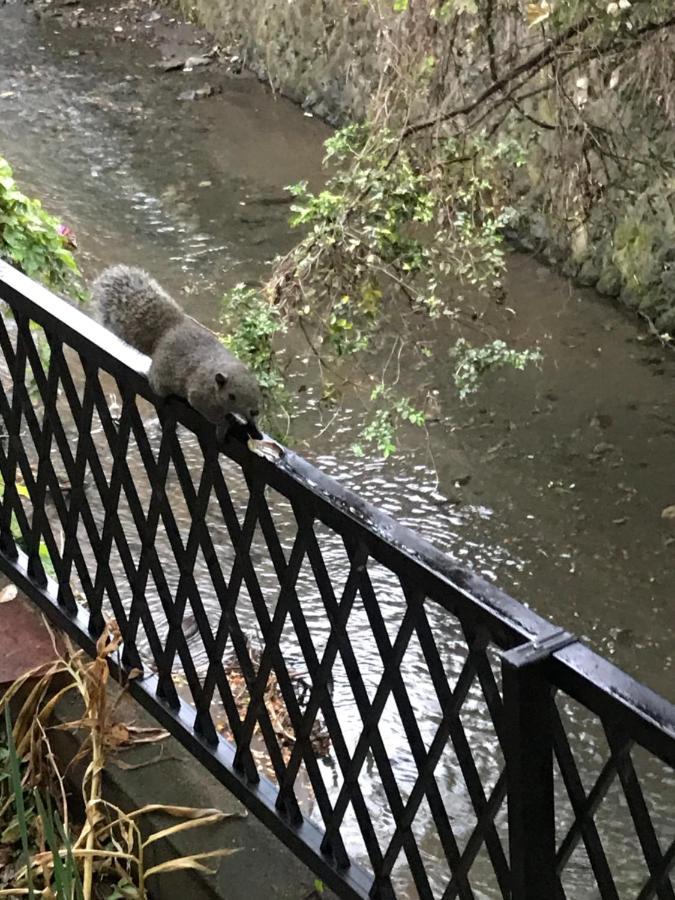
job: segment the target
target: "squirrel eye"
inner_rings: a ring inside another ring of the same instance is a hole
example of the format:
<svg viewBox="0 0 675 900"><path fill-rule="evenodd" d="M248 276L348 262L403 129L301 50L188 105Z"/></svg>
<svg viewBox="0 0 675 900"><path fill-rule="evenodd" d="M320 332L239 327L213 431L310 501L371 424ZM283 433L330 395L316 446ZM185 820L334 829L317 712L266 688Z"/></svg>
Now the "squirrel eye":
<svg viewBox="0 0 675 900"><path fill-rule="evenodd" d="M236 400L236 396L234 393L230 393L229 395L229 399L233 402L237 401Z"/></svg>

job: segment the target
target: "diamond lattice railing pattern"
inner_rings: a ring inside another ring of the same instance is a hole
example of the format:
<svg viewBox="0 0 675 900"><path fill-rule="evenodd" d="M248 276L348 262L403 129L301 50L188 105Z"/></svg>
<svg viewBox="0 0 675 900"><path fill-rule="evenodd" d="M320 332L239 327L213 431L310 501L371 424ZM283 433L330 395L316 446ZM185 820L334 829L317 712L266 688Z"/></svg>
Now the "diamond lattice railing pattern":
<svg viewBox="0 0 675 900"><path fill-rule="evenodd" d="M218 447L212 428L180 400L157 401L144 378L147 362L73 308L0 263L0 423L0 565L48 615L90 651L106 620L115 619L125 642L115 671L132 679L130 691L342 897L419 898L569 898L675 898L672 887L675 730L673 708L570 637L546 653L541 648L557 629L368 505L289 451L277 464L258 457L234 436ZM531 718L512 715L512 659L503 652L532 646L532 656L518 671L542 699ZM533 871L551 875L550 892L531 884Z"/></svg>

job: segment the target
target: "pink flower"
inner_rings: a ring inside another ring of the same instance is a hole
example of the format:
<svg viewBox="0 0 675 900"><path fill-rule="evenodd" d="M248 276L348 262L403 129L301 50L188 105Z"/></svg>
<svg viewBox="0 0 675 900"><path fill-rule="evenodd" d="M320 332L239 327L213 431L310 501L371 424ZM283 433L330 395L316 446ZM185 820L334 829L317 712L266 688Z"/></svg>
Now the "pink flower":
<svg viewBox="0 0 675 900"><path fill-rule="evenodd" d="M73 249L77 248L77 238L73 231L65 224L59 224L57 228L57 232L62 239L65 246L69 249Z"/></svg>

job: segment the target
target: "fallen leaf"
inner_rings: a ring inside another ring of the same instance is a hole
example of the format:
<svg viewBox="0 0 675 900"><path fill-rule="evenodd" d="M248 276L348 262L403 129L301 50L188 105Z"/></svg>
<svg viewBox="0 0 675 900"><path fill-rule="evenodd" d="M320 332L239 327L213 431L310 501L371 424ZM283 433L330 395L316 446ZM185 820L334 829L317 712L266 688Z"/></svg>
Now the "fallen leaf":
<svg viewBox="0 0 675 900"><path fill-rule="evenodd" d="M201 55L203 56L193 56L186 59L183 67L183 71L187 72L191 71L195 68L205 66L210 64L212 60L212 57Z"/></svg>
<svg viewBox="0 0 675 900"><path fill-rule="evenodd" d="M183 91L182 93L178 95L178 100L185 101L192 101L202 99L213 95L214 91L211 85L206 84L201 88Z"/></svg>
<svg viewBox="0 0 675 900"><path fill-rule="evenodd" d="M0 604L12 601L17 597L18 591L17 586L13 584L9 584L0 591Z"/></svg>
<svg viewBox="0 0 675 900"><path fill-rule="evenodd" d="M176 58L171 58L162 61L158 64L158 68L162 69L164 72L168 72L180 69L182 69L185 63L185 60Z"/></svg>
<svg viewBox="0 0 675 900"><path fill-rule="evenodd" d="M129 743L130 738L129 729L122 723L113 723L106 731L105 737L107 745L116 746L120 746Z"/></svg>

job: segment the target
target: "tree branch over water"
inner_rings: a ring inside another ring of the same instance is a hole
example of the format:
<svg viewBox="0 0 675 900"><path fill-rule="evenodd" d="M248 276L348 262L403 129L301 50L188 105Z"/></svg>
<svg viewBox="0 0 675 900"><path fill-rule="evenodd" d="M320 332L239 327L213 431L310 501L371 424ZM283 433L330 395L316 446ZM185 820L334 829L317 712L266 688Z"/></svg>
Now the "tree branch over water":
<svg viewBox="0 0 675 900"><path fill-rule="evenodd" d="M544 68L552 63L555 57L579 49L578 45L570 43L576 38L585 33L597 20L598 16L588 16L551 41L543 48L499 77L495 77L496 71L494 60L494 45L492 41L490 50L491 68L494 80L473 99L462 105L445 112L440 111L434 116L406 126L401 133L403 139L462 116L467 116L493 96L508 89L500 103L513 98L514 94L527 83ZM575 68L591 59L606 55L621 47L619 40L613 40L595 47L583 54L570 67ZM635 30L635 42L641 37L673 27L675 23L675 15L663 21L647 23ZM621 49L629 50L635 46L632 41L630 46ZM522 78L514 87L510 87L515 81Z"/></svg>
<svg viewBox="0 0 675 900"><path fill-rule="evenodd" d="M272 302L288 316L300 317L303 330L317 337L311 351L320 357L322 370L352 366L359 355L366 363L389 311L401 302L433 334L439 330L432 322L440 317L457 332L452 368L461 396L475 390L484 371L506 364L518 368L538 355L537 349L508 347L500 336L513 312L504 302L504 231L521 221L520 191L536 195L542 207L534 212L571 246L575 234L586 240L584 228L611 184L638 170L642 185L668 171L668 142L660 139L671 106L675 109L674 64L668 57L669 38L659 38L675 25L675 16L666 0L635 0L632 4L571 0L536 5L528 26L517 5L496 0L466 2L473 12L457 13L458 4L396 3L400 16L383 0L368 7L381 39L381 70L365 121L345 127L326 142L328 178L323 190L314 194L305 183L293 186L295 224L305 229L303 238L274 268L266 289ZM390 452L394 422L423 423L421 409L395 393L384 375L374 381L375 421L370 433ZM400 344L418 370L449 344L435 352L433 340L412 338ZM467 343L473 329L479 329L482 346ZM539 181L529 182L528 166Z"/></svg>

